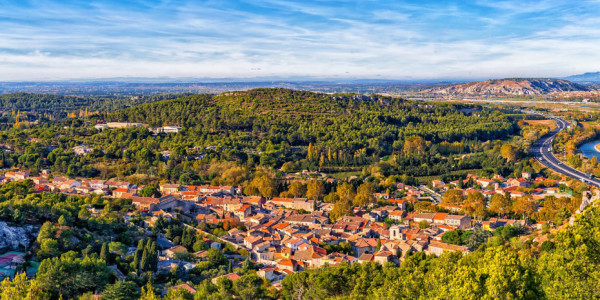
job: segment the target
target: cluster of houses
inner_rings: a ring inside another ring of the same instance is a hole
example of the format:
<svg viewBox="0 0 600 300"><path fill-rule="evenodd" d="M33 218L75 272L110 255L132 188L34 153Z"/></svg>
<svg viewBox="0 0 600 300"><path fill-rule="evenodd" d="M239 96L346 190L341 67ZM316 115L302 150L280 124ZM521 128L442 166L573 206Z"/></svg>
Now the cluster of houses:
<svg viewBox="0 0 600 300"><path fill-rule="evenodd" d="M84 195L95 194L119 196L124 191L133 191L138 189L137 185L121 181L94 180L90 179L72 179L61 176L52 176L47 171L37 176L31 176L30 172L26 171L10 171L0 176L0 183L6 183L12 181L22 181L30 178L35 183L34 192L60 192L66 194L80 194Z"/></svg>
<svg viewBox="0 0 600 300"><path fill-rule="evenodd" d="M220 248L225 242L239 249L246 249L251 260L266 266L258 271L259 276L269 279L276 285L288 274L309 268L344 263L373 262L398 264L408 253L419 251L437 255L450 251L470 252L467 247L444 243L441 238L446 232L459 229L467 230L475 226L491 230L499 226L513 224L514 220L497 219L475 222L469 216L460 214L461 208L455 210L444 207L447 212L427 213L416 213L407 211L407 203L428 199L434 201L434 196L420 188L398 184L404 199L397 199L385 193L374 193L381 205L365 210L354 207L352 216L344 216L333 222L328 217L334 205L305 198L276 198L268 199L258 196L243 196L238 186L194 186L174 184L163 184L159 187L162 197L143 197L138 195L142 188L130 183L99 180L71 179L45 174L32 178L27 171L6 172L0 178L0 182L30 179L34 180L36 191L51 191L69 194L103 194L112 197L130 199L137 210L141 212L146 226L150 227L160 218L172 218L176 216L185 221L194 221L221 226L227 233L217 242L211 242L210 246ZM530 179L524 174L523 178L505 180L498 178L490 180L471 175L464 183L472 186L462 191L466 194L475 189L489 196L498 193L513 193L538 182L549 182L543 178ZM440 181L433 181L432 189L441 193L458 186L458 182L444 183ZM172 258L181 246L175 246L167 249L164 261L165 269L175 263ZM557 195L559 190L546 183L538 195L550 194ZM182 267L193 268L195 264L187 263ZM236 278L237 274L227 274L228 278ZM195 253L199 258L206 253ZM420 225L425 222L429 225L424 228ZM535 188L531 193L538 193Z"/></svg>
<svg viewBox="0 0 600 300"><path fill-rule="evenodd" d="M467 229L471 227L471 217L446 213L428 214L407 213L406 201L401 199L393 199L381 194L375 195L388 203L388 205L365 211L355 208L353 216L345 216L333 222L330 221L329 214L334 205L304 198L276 198L268 199L258 196L241 196L237 187L206 187L165 184L159 187L164 197L157 199L142 198L133 196L132 200L138 209L151 215L146 223L150 227L157 217L169 218L174 210L165 208L163 198L170 198L176 206L171 207L184 214L179 216L184 219L194 215L196 221L214 225L227 224L229 229L226 235L220 237L222 243L228 243L239 249L246 249L252 260L266 266L258 271L258 275L273 281L275 285L288 274L309 268L327 265L336 265L344 262L352 264L360 262L399 263L408 252L421 251L438 255L448 251L461 251L468 254L469 248L443 243L441 238L446 231L458 229ZM326 245L345 247L343 252L326 251ZM427 221L432 225L425 229L418 228L415 224L422 221ZM418 194L416 188L405 186L405 193ZM396 222L388 227L384 222L388 217ZM231 278L237 275L228 274Z"/></svg>
<svg viewBox="0 0 600 300"><path fill-rule="evenodd" d="M100 123L93 126L98 130L113 129L128 128L137 128L143 126L143 123L128 122L110 122L106 123ZM164 133L178 133L182 128L178 126L162 126L164 127L151 128L150 130L153 134Z"/></svg>
<svg viewBox="0 0 600 300"><path fill-rule="evenodd" d="M101 123L97 124L93 127L97 129L97 130L112 129L128 128L135 127L135 128L140 127L144 124L140 123L120 122L109 122L107 123Z"/></svg>
<svg viewBox="0 0 600 300"><path fill-rule="evenodd" d="M481 192L488 201L494 194L509 195L513 199L519 197L530 195L533 200L541 200L548 196L553 196L557 198L566 197L572 197L571 193L561 192L559 188L561 184L567 185L567 183L548 179L541 177L532 178L531 173L523 172L521 178L512 178L506 179L499 175L496 175L491 179L482 178L476 175L470 174L463 181L463 186L472 185L466 188L460 189L458 180L446 183L439 180L433 180L430 187L442 194L451 189L462 191L464 198L470 193ZM462 205L443 203L436 205L443 210L457 212L463 209Z"/></svg>

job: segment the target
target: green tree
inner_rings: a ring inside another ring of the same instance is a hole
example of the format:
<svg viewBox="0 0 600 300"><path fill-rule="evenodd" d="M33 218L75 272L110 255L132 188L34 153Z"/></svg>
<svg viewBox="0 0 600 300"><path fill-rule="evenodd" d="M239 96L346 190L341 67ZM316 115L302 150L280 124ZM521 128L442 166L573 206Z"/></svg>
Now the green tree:
<svg viewBox="0 0 600 300"><path fill-rule="evenodd" d="M41 227L37 237L37 241L41 243L43 239L48 239L53 238L55 237L56 231L54 226L51 222L47 221L46 221Z"/></svg>
<svg viewBox="0 0 600 300"><path fill-rule="evenodd" d="M62 226L64 226L68 225L68 223L64 215L61 215L58 220L58 224Z"/></svg>
<svg viewBox="0 0 600 300"><path fill-rule="evenodd" d="M600 208L592 206L577 216L572 227L568 229L555 232L554 250L543 252L537 263L537 273L540 277L541 285L548 299L592 299L600 297L600 292L597 283L600 278L600 253L598 249L600 233Z"/></svg>
<svg viewBox="0 0 600 300"><path fill-rule="evenodd" d="M118 281L113 284L106 286L106 287L102 295L102 299L111 300L135 300L139 299L140 295L140 290L136 283L131 281Z"/></svg>
<svg viewBox="0 0 600 300"><path fill-rule="evenodd" d="M212 248L208 250L207 257L208 261L210 262L212 266L216 266L223 265L227 264L227 259L220 250L215 248Z"/></svg>
<svg viewBox="0 0 600 300"><path fill-rule="evenodd" d="M62 294L65 298L69 299L90 291L100 290L107 284L112 272L106 265L104 261L88 257L81 259L77 258L75 252L67 252L58 257L54 257L43 260L39 267L36 279L42 289L54 295L54 299L58 298L58 294Z"/></svg>
<svg viewBox="0 0 600 300"><path fill-rule="evenodd" d="M140 270L144 271L148 271L150 266L150 259L147 246L143 251L142 254L140 262Z"/></svg>
<svg viewBox="0 0 600 300"><path fill-rule="evenodd" d="M453 230L451 231L447 231L442 237L442 241L445 243L453 244L457 245L461 245L461 232L460 232L457 230Z"/></svg>
<svg viewBox="0 0 600 300"><path fill-rule="evenodd" d="M201 251L208 250L209 247L205 241L200 238L198 238L194 244L193 246L193 250L196 252Z"/></svg>
<svg viewBox="0 0 600 300"><path fill-rule="evenodd" d="M158 189L154 186L147 186L140 190L139 195L143 197L160 197L161 195Z"/></svg>
<svg viewBox="0 0 600 300"><path fill-rule="evenodd" d="M46 298L43 292L34 279L28 280L25 273L16 274L12 280L7 276L0 284L0 300L11 300L16 299L29 300L42 299Z"/></svg>
<svg viewBox="0 0 600 300"><path fill-rule="evenodd" d="M106 242L102 244L101 251L100 250L99 258L103 260L108 264L110 264L110 255L108 247L108 242L107 244Z"/></svg>
<svg viewBox="0 0 600 300"><path fill-rule="evenodd" d="M186 289L180 288L178 289L169 289L166 296L163 300L194 300L194 295L190 294Z"/></svg>
<svg viewBox="0 0 600 300"><path fill-rule="evenodd" d="M157 295L156 294L152 285L149 281L144 288L143 286L141 290L141 295L139 299L140 300L160 300L161 298Z"/></svg>
<svg viewBox="0 0 600 300"><path fill-rule="evenodd" d="M239 277L239 279L234 282L235 291L240 298L245 300L258 299L264 298L265 296L264 282L263 279L254 274L250 274Z"/></svg>
<svg viewBox="0 0 600 300"><path fill-rule="evenodd" d="M112 252L114 252L123 257L127 254L128 250L128 246L120 242L110 242L108 245L109 250Z"/></svg>
<svg viewBox="0 0 600 300"><path fill-rule="evenodd" d="M57 256L61 253L59 248L58 241L51 239L43 239L40 245L40 248L36 254L42 258L54 257Z"/></svg>
<svg viewBox="0 0 600 300"><path fill-rule="evenodd" d="M143 251L144 247L144 239L140 239L138 242L137 248L134 254L134 260L133 258L132 266L136 272L139 272L140 270L140 265Z"/></svg>

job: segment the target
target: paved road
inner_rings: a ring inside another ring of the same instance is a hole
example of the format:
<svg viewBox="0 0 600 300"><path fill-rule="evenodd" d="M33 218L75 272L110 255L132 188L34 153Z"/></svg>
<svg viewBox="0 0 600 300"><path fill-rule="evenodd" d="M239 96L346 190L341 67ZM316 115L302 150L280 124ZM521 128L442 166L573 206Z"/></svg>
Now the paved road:
<svg viewBox="0 0 600 300"><path fill-rule="evenodd" d="M427 193L433 198L435 202L440 203L442 202L442 195L441 195L430 189L425 185L420 185L419 188L423 191Z"/></svg>
<svg viewBox="0 0 600 300"><path fill-rule="evenodd" d="M552 141L556 134L567 127L568 122L557 117L549 117L557 123L558 128L541 138L532 146L531 150L536 159L541 163L550 169L557 172L572 178L589 184L600 188L600 179L594 177L590 175L577 170L565 164L555 157L551 150Z"/></svg>
<svg viewBox="0 0 600 300"><path fill-rule="evenodd" d="M217 236L199 229L195 227L189 225L185 223L184 222L184 226L196 230L196 231L205 235L211 236L217 239L219 242L228 244L232 246L236 249L243 249L250 250L243 245L239 245L221 238Z"/></svg>

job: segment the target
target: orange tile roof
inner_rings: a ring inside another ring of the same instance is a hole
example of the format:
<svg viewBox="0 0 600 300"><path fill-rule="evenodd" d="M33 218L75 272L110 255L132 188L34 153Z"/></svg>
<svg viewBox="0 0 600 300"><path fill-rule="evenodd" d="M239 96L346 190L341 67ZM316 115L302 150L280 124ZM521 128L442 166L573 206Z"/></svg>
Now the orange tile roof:
<svg viewBox="0 0 600 300"><path fill-rule="evenodd" d="M436 220L445 220L445 219L448 214L446 213L436 213L433 219Z"/></svg>
<svg viewBox="0 0 600 300"><path fill-rule="evenodd" d="M189 293L194 294L196 293L196 289L191 286L188 284L183 284L172 287L171 289L176 290L180 289L184 289L189 292Z"/></svg>

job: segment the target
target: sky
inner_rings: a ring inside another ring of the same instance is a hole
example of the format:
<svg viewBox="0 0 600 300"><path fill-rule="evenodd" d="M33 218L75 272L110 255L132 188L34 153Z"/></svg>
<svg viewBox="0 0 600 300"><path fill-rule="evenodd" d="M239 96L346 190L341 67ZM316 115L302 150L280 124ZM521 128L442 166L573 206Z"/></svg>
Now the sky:
<svg viewBox="0 0 600 300"><path fill-rule="evenodd" d="M371 0L298 1L284 0L244 1L220 0L194 1L152 1L148 0L84 1L0 0L0 81L53 80L131 77L208 78L326 78L413 80L418 79L480 79L514 77L560 77L587 72L600 71L600 0L521 0L433 1Z"/></svg>

